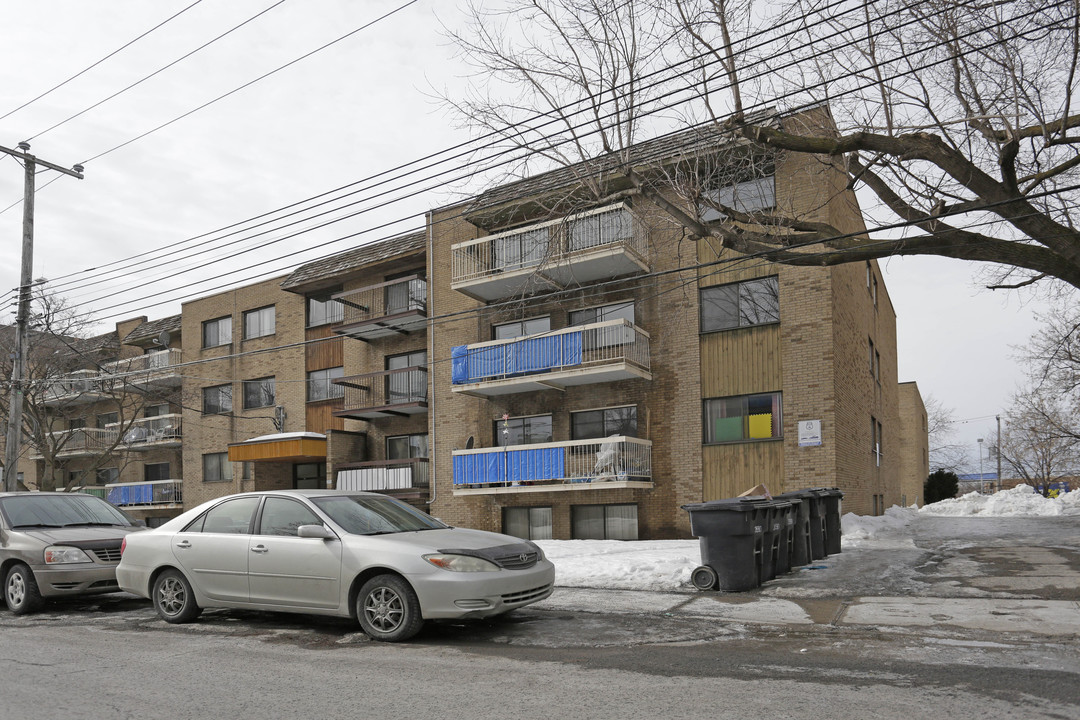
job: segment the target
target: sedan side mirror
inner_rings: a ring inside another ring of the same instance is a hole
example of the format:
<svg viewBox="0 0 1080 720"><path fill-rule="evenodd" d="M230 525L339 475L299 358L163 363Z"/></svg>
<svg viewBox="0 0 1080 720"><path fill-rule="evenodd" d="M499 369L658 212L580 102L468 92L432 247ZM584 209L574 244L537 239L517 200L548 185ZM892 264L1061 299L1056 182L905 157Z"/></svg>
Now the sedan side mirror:
<svg viewBox="0 0 1080 720"><path fill-rule="evenodd" d="M332 539L336 537L328 528L321 524L311 524L309 525L302 525L297 528L298 537L307 538Z"/></svg>

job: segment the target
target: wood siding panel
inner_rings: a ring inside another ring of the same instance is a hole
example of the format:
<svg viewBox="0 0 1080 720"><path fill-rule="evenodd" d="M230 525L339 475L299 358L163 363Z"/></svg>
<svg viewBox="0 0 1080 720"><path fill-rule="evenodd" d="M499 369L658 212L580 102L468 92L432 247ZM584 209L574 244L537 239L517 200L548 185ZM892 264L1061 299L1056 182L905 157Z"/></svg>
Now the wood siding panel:
<svg viewBox="0 0 1080 720"><path fill-rule="evenodd" d="M325 433L329 430L345 430L344 419L333 415L333 412L343 409L343 401L339 399L335 401L308 403L306 407L306 430L312 432Z"/></svg>
<svg viewBox="0 0 1080 720"><path fill-rule="evenodd" d="M305 365L307 371L320 370L344 365L343 338L334 336L330 325L306 329L306 339L308 343L305 349ZM335 338L319 342L311 342L323 338Z"/></svg>
<svg viewBox="0 0 1080 720"><path fill-rule="evenodd" d="M777 391L782 389L782 372L779 324L705 334L701 336L702 394L704 398L719 397Z"/></svg>
<svg viewBox="0 0 1080 720"><path fill-rule="evenodd" d="M770 441L703 446L703 501L734 497L760 483L766 486L771 492L778 493L783 491L784 454L782 441Z"/></svg>

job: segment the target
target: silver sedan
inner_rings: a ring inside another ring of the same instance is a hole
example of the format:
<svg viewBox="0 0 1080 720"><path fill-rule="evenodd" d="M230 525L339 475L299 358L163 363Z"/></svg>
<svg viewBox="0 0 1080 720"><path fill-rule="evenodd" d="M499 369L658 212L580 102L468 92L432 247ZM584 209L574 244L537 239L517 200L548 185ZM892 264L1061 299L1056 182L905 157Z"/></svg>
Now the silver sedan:
<svg viewBox="0 0 1080 720"><path fill-rule="evenodd" d="M493 616L542 600L552 593L555 569L535 544L501 534L451 527L401 502L376 493L347 493L323 490L297 490L234 495L205 503L158 528L127 537L116 575L121 589L151 599L160 617L175 624L194 620L204 608L241 608L354 617L372 639L401 641L416 635L425 620Z"/></svg>

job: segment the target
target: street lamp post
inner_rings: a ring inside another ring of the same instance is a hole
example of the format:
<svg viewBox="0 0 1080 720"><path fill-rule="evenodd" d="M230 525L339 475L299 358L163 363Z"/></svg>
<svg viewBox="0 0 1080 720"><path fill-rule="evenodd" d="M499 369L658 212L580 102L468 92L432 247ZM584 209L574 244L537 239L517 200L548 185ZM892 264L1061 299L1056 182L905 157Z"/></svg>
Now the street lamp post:
<svg viewBox="0 0 1080 720"><path fill-rule="evenodd" d="M985 481L983 473L983 462L982 445L985 439L981 438L977 438L979 457L979 463L980 493L985 494Z"/></svg>

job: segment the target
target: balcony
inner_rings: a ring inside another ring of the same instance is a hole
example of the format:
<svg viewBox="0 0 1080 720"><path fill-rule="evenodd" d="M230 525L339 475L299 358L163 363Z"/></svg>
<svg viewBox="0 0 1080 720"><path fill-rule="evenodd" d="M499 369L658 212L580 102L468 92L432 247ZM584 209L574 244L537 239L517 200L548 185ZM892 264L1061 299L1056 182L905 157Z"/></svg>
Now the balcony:
<svg viewBox="0 0 1080 720"><path fill-rule="evenodd" d="M116 429L84 427L49 433L47 443L52 452L54 457L68 457L89 456L105 452L111 449L117 444L118 434ZM36 460L44 458L44 454L40 448L35 447L30 454L30 458Z"/></svg>
<svg viewBox="0 0 1080 720"><path fill-rule="evenodd" d="M367 341L385 337L401 335L424 329L427 321L427 284L425 279L419 276L411 276L381 283L356 290L336 294L331 297L343 305L343 319L332 329L336 333Z"/></svg>
<svg viewBox="0 0 1080 720"><path fill-rule="evenodd" d="M531 336L455 347L451 352L452 391L464 394L485 397L542 390L562 390L568 387L638 378L651 380L649 334L626 320L622 319L571 327Z"/></svg>
<svg viewBox="0 0 1080 720"><path fill-rule="evenodd" d="M651 441L625 436L613 436L608 438L453 451L453 483L456 494L491 494L566 491L611 488L653 488L651 465Z"/></svg>
<svg viewBox="0 0 1080 720"><path fill-rule="evenodd" d="M338 417L346 417L367 420L386 417L398 417L427 413L427 368L420 366L352 376L337 379L333 382L344 387L343 409L332 413Z"/></svg>
<svg viewBox="0 0 1080 720"><path fill-rule="evenodd" d="M130 384L138 386L179 386L183 383L179 367L182 363L182 351L178 349L167 349L105 364L102 368L102 374L115 376Z"/></svg>
<svg viewBox="0 0 1080 720"><path fill-rule="evenodd" d="M148 418L141 418L132 422L124 434L122 440L123 444L130 450L149 450L159 448L180 447L182 442L182 414L167 414ZM112 424L105 427L119 433L120 424Z"/></svg>
<svg viewBox="0 0 1080 720"><path fill-rule="evenodd" d="M110 483L105 485L106 494L105 499L112 504L119 507L172 506L182 506L182 480L161 480L157 481L122 483Z"/></svg>
<svg viewBox="0 0 1080 720"><path fill-rule="evenodd" d="M42 399L42 404L48 407L97 402L109 397L110 384L98 372L90 370L77 370L62 379L51 382Z"/></svg>
<svg viewBox="0 0 1080 720"><path fill-rule="evenodd" d="M476 299L487 302L532 292L564 287L649 270L647 228L625 205L619 204L557 220L533 225L453 245L451 249L451 288Z"/></svg>
<svg viewBox="0 0 1080 720"><path fill-rule="evenodd" d="M348 464L341 467L337 475L336 489L356 491L394 491L429 487L428 473L429 463L428 458L409 458L409 459L375 461Z"/></svg>

